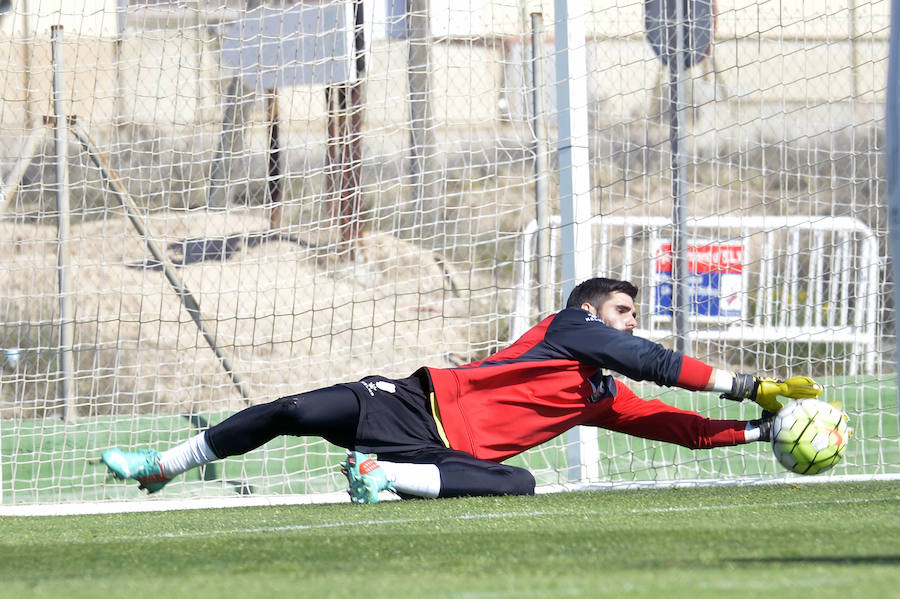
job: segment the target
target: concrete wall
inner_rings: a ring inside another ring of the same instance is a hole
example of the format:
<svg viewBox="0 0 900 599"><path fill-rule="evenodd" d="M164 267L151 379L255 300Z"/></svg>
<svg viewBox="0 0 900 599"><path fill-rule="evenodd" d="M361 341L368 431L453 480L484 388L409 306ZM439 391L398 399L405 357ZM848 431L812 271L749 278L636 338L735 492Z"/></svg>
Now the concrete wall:
<svg viewBox="0 0 900 599"><path fill-rule="evenodd" d="M18 38L48 35L52 25L61 25L73 35L92 37L115 37L117 30L117 0L77 0L77 2L67 2L63 0L11 0L11 7L8 13L0 19L0 38Z"/></svg>
<svg viewBox="0 0 900 599"><path fill-rule="evenodd" d="M885 0L862 3L851 14L847 0L752 2L748 0L720 0L717 39L713 55L720 88L737 101L783 104L835 102L883 102L886 71L889 3ZM140 30L130 27L119 44L114 41L115 15L108 0L92 0L81 16L57 14L65 23L65 75L71 111L95 128L123 121L176 129L200 125L214 127L223 114L222 91L230 76L219 67L215 30L193 26ZM519 122L526 113L522 58L527 48L521 35L524 19L520 2L473 3L473 18L444 25L452 39L439 39L432 47L432 82L435 122L447 126L493 126L500 117L509 116ZM588 2L590 97L612 121L651 112L664 71L643 36L643 4L635 0L618 6L610 0ZM50 111L51 66L48 27L55 17L42 1L42 11L25 17L16 11L25 0L15 0L12 14L0 22L0 128L7 132L20 130ZM406 40L372 41L369 59L366 120L368 128L402 127L406 119ZM299 129L320 127L325 108L322 87L311 86L280 90L283 119ZM697 99L716 97L707 63L691 71ZM548 33L548 80L552 83L552 2L545 2ZM479 38L465 38L466 27L481 33ZM434 10L450 9L436 2Z"/></svg>
<svg viewBox="0 0 900 599"><path fill-rule="evenodd" d="M0 70L0 84L3 88L3 101L0 107L0 123L5 128L22 127L39 121L42 116L52 114L51 96L52 66L50 38L49 34L37 36L26 41L10 40L0 41L0 59L7 67ZM116 81L115 47L112 42L101 38L68 36L64 36L64 76L69 112L92 121L111 122L114 115Z"/></svg>

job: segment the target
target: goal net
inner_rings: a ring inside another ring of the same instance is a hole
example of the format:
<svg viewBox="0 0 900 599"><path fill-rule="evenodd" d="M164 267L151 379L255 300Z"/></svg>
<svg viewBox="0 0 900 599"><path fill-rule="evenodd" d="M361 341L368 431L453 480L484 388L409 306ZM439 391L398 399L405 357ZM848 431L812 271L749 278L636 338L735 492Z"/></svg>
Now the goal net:
<svg viewBox="0 0 900 599"><path fill-rule="evenodd" d="M59 0L13 0L0 6L0 174L0 511L12 506L141 500L132 484L111 483L96 459L108 446L168 448L247 406L372 374L403 377L423 365L447 367L485 358L561 305L576 251L578 273L626 278L639 285L640 334L670 346L688 342L692 356L720 367L772 376L809 373L826 386L826 399L842 401L855 433L844 460L826 478L899 476L894 305L886 251L887 225L884 118L889 22L887 0L757 3L722 0L567 2L383 0L316 2L89 0L74 8ZM531 469L543 487L785 479L765 443L699 453L590 428L555 440L512 460ZM316 438L281 437L255 451L187 473L169 485L160 499L315 496L343 491L342 450ZM758 408L635 382L636 391L717 418L755 418ZM687 328L673 325L671 244L684 233L689 264ZM571 250L572 223L587 242Z"/></svg>

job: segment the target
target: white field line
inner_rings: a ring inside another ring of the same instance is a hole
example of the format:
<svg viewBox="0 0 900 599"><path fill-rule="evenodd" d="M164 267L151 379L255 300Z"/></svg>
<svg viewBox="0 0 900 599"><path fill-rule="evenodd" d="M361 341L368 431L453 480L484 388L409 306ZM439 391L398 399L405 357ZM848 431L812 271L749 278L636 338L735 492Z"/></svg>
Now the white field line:
<svg viewBox="0 0 900 599"><path fill-rule="evenodd" d="M141 541L151 539L174 539L287 532L300 532L363 526L382 526L454 522L462 520L488 520L545 517L563 517L575 515L609 515L607 511L599 510L558 511L552 510L535 510L537 511L450 515L438 518L431 517L396 519L376 519L273 526L237 528L200 531L164 532L153 534L102 536L100 542L118 542ZM708 511L720 511L753 508L776 509L787 507L810 506L866 504L900 501L900 496L872 499L868 498L838 499L827 501L800 501L765 503L742 503L709 505L673 506L661 508L631 509L627 513L634 516L667 513L684 513ZM58 538L46 542L59 543L82 543L86 540L80 537ZM44 544L43 539L24 543L29 545Z"/></svg>
<svg viewBox="0 0 900 599"><path fill-rule="evenodd" d="M195 498L185 499L166 499L162 496L138 500L49 504L0 505L0 516L61 516L170 511L183 510L292 505L350 503L346 491L301 495L285 495L269 496L265 495ZM540 494L589 490L624 490L679 487L684 488L714 486L749 486L779 484L821 484L828 483L900 480L900 474L869 474L865 475L840 475L805 477L794 476L772 479L751 478L720 480L686 480L577 483L540 486L536 492ZM396 500L396 496L389 493L381 493L381 500Z"/></svg>

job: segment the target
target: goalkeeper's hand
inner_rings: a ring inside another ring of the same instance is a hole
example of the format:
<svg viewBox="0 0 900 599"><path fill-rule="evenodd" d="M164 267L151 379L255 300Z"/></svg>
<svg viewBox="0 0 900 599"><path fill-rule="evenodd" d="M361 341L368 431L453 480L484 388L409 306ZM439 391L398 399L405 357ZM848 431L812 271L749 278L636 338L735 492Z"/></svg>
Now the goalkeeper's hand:
<svg viewBox="0 0 900 599"><path fill-rule="evenodd" d="M803 376L796 376L783 380L768 377L762 378L744 374L736 374L734 380L731 392L722 394L722 398L738 401L748 398L754 401L767 411L778 412L784 405L776 398L780 396L792 399L818 398L824 388L809 377Z"/></svg>
<svg viewBox="0 0 900 599"><path fill-rule="evenodd" d="M776 412L781 409L782 403L776 398L780 396L793 399L818 398L824 388L809 377L803 376L794 376L782 381L772 378L759 379L755 397L752 399L766 410Z"/></svg>

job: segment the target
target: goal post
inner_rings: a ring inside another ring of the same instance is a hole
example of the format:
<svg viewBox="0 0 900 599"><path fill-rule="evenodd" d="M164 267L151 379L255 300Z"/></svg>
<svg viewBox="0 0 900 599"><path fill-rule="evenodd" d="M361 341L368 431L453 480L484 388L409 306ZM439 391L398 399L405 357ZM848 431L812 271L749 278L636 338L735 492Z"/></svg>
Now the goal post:
<svg viewBox="0 0 900 599"><path fill-rule="evenodd" d="M886 156L887 160L889 228L891 232L890 254L893 270L893 281L900 281L900 2L892 0L891 5L889 64L886 86ZM900 287L894 284L894 297L895 305L900 304ZM900 336L894 331L898 355L900 357ZM900 389L898 389L898 402L897 417L900 424Z"/></svg>
<svg viewBox="0 0 900 599"><path fill-rule="evenodd" d="M588 126L587 78L584 23L585 11L581 0L556 0L554 7L556 20L555 37L556 70L558 74L556 85L558 111L557 150L560 214L559 225L561 241L562 271L562 298L566 298L578 283L590 277L592 273L590 233L587 223L591 213ZM575 482L598 478L599 449L596 436L592 430L584 427L576 427L567 434L569 471L568 480Z"/></svg>
<svg viewBox="0 0 900 599"><path fill-rule="evenodd" d="M667 2L373 0L262 4L253 10L230 0L183 3L95 0L75 9L58 0L14 0L0 18L0 428L0 511L129 509L145 499L133 485L111 482L96 460L108 446L170 448L247 405L371 375L406 376L421 366L449 367L484 358L510 342L559 305L578 281L591 276L624 277L639 286L640 334L673 348L673 262L676 232L687 264L687 333L694 357L723 368L775 376L810 374L848 411L855 435L841 464L820 479L900 477L894 307L886 171L885 102L892 85L883 74L889 52L890 0L857 0L853 5L785 0L777 5L675 0L689 12L715 7L702 49L691 32L692 64L680 73L677 194L684 198L685 218L674 219L670 74L654 47L666 36L646 29ZM540 490L609 486L799 480L780 469L764 443L698 452L582 427L510 461L534 471ZM317 501L341 496L343 451L320 439L281 437L252 452L189 472L166 487L152 504ZM717 418L756 418L755 406L634 382L636 393ZM60 75L54 96L50 27L62 24ZM60 231L65 239L68 289L60 290ZM61 226L56 191L68 192L68 230ZM69 118L52 128L54 98ZM542 130L548 135L546 162L538 158Z"/></svg>

